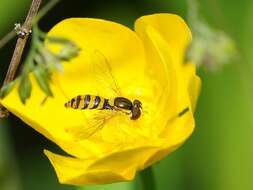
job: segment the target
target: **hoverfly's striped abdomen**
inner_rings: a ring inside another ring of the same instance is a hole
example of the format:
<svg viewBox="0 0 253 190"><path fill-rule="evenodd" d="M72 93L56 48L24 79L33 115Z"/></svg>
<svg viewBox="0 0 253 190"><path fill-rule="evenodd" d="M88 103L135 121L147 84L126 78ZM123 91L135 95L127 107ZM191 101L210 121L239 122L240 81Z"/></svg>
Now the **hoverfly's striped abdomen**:
<svg viewBox="0 0 253 190"><path fill-rule="evenodd" d="M65 102L65 106L66 108L81 109L98 109L102 110L103 109L110 109L109 100L99 96L89 95L78 95L66 103Z"/></svg>

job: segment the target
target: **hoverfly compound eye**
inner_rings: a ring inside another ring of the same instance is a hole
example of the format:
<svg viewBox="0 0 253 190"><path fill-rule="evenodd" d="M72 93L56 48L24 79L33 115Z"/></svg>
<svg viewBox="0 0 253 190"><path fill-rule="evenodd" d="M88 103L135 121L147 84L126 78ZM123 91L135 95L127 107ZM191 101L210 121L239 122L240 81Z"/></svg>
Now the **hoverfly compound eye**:
<svg viewBox="0 0 253 190"><path fill-rule="evenodd" d="M139 100L139 105L138 103L140 109L141 107L142 109L142 104Z"/></svg>

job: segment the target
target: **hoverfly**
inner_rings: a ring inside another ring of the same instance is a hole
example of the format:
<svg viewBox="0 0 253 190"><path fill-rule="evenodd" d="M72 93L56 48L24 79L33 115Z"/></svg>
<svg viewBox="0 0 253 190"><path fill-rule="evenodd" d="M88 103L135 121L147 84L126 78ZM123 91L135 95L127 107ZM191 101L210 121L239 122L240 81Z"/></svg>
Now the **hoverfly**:
<svg viewBox="0 0 253 190"><path fill-rule="evenodd" d="M125 114L130 115L130 119L134 120L138 119L141 115L141 113L142 103L138 100L137 99L132 102L127 98L123 97L109 98L111 99L104 98L100 96L88 95L89 94L85 95L79 95L73 98L65 104L66 109L67 108L80 109L90 109L107 110L111 110L120 111Z"/></svg>

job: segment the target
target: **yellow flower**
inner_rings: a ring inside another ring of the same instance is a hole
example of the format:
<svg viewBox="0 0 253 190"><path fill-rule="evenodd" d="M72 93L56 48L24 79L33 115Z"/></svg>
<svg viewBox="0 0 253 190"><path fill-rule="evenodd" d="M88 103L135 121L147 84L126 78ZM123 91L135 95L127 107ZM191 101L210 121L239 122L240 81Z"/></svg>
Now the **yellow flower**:
<svg viewBox="0 0 253 190"><path fill-rule="evenodd" d="M184 21L178 16L170 14L154 14L139 18L135 24L135 32L119 24L107 20L84 18L73 18L64 20L56 25L47 35L52 36L60 36L71 40L77 44L81 49L79 56L64 64L64 74L54 73L51 86L54 96L41 105L41 102L45 96L38 86L33 76L31 76L33 88L31 97L24 106L18 98L17 88L13 90L1 103L9 110L19 118L62 148L70 156L64 156L45 150L45 153L51 162L61 183L78 185L89 184L101 184L121 181L132 180L137 172L162 159L181 145L191 134L194 128L194 121L193 114L200 87L200 80L195 73L195 65L183 63L185 50L191 39L191 33ZM80 94L92 94L107 98L115 97L110 89L103 84L110 81L103 81L97 77L97 71L92 69L92 65L98 64L106 60L110 64L113 75L123 95L131 100L138 99L143 103L143 109L141 117L132 121L128 115L120 114L113 117L104 124L103 129L86 139L83 135L89 127L94 127L93 118L95 114L103 113L107 114L112 111L65 109L64 104L67 100ZM54 52L60 51L58 46L47 43L48 47ZM179 117L178 114L188 107L188 112Z"/></svg>

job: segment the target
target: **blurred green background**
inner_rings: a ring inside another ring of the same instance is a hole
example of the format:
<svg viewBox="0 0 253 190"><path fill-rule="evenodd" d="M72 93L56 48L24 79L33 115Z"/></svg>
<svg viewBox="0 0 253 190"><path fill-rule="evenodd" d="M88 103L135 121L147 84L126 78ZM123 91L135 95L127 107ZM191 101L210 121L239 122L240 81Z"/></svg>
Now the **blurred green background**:
<svg viewBox="0 0 253 190"><path fill-rule="evenodd" d="M215 72L211 72L201 67L198 71L203 81L202 92L198 104L196 115L196 129L194 133L184 146L154 166L155 177L158 190L170 189L181 190L253 190L253 116L253 79L252 75L253 63L253 0L234 1L220 0L198 1L200 18L206 20L210 26L224 31L231 36L235 42L239 52L239 57L222 66ZM0 190L70 190L79 188L59 184L55 174L49 162L42 152L43 148L56 149L55 145L13 116L8 119L0 120ZM47 31L55 24L66 17L95 17L112 20L132 27L135 19L142 15L159 12L168 12L175 13L187 19L187 4L185 0L110 0L104 1L95 0L91 1L85 0L62 0L49 14L41 20L40 25L43 30ZM13 28L14 23L23 21L28 10L31 0L0 0L0 39ZM84 187L78 189L97 190L122 190L141 189L140 177L139 176L132 182L100 186ZM15 39L0 50L0 79L3 80L7 68L15 45Z"/></svg>

